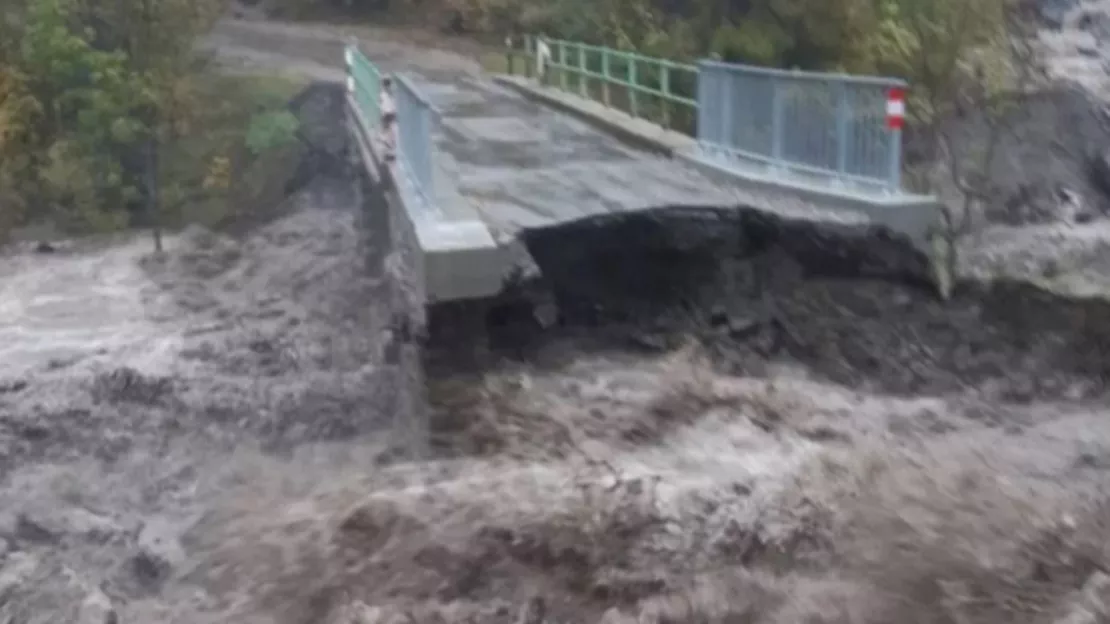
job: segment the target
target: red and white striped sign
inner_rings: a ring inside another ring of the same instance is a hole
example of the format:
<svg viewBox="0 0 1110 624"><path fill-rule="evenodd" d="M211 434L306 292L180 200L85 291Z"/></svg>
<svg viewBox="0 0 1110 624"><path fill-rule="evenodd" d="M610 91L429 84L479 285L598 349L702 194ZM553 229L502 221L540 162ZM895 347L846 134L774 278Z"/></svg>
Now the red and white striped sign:
<svg viewBox="0 0 1110 624"><path fill-rule="evenodd" d="M905 90L900 87L893 87L888 91L886 105L886 115L888 128L895 130L899 130L903 128L906 108L905 105Z"/></svg>

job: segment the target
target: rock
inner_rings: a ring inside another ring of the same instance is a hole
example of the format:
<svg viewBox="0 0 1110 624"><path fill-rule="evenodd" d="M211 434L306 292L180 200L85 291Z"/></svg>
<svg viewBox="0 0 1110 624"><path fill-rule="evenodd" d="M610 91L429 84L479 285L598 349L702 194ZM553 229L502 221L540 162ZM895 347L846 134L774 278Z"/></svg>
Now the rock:
<svg viewBox="0 0 1110 624"><path fill-rule="evenodd" d="M713 327L723 327L728 325L729 321L729 315L727 310L722 306L715 306L711 311L709 317L709 324Z"/></svg>
<svg viewBox="0 0 1110 624"><path fill-rule="evenodd" d="M515 620L515 624L545 624L547 611L546 602L543 597L535 596L528 600L520 609Z"/></svg>
<svg viewBox="0 0 1110 624"><path fill-rule="evenodd" d="M393 609L367 605L359 600L339 609L327 619L327 624L407 624L414 620L408 613Z"/></svg>
<svg viewBox="0 0 1110 624"><path fill-rule="evenodd" d="M1110 147L1099 151L1089 157L1088 170L1089 168L1088 176L1092 184L1103 193L1110 198Z"/></svg>
<svg viewBox="0 0 1110 624"><path fill-rule="evenodd" d="M754 336L760 331L761 327L760 323L754 319L746 318L730 318L728 324L728 332L730 337L736 340L743 340L748 339Z"/></svg>
<svg viewBox="0 0 1110 624"><path fill-rule="evenodd" d="M624 612L614 606L604 613L599 623L600 624L638 624L639 619L634 616Z"/></svg>
<svg viewBox="0 0 1110 624"><path fill-rule="evenodd" d="M1037 8L1041 19L1044 24L1049 27L1058 29L1063 27L1068 13L1073 8L1078 5L1078 0L1039 0Z"/></svg>
<svg viewBox="0 0 1110 624"><path fill-rule="evenodd" d="M1101 12L1087 11L1082 14L1076 22L1076 26L1080 29L1089 33L1094 36L1096 40L1101 41L1110 36L1110 15Z"/></svg>
<svg viewBox="0 0 1110 624"><path fill-rule="evenodd" d="M1077 46L1077 51L1082 55L1091 58L1097 58L1101 56L1101 53L1098 47L1091 45L1084 45L1086 44Z"/></svg>
<svg viewBox="0 0 1110 624"><path fill-rule="evenodd" d="M30 578L39 566L39 559L27 553L16 553L9 556L0 568L0 604L4 604L18 588L28 582Z"/></svg>
<svg viewBox="0 0 1110 624"><path fill-rule="evenodd" d="M110 599L102 591L94 590L87 595L79 606L76 624L118 624L119 619Z"/></svg>
<svg viewBox="0 0 1110 624"><path fill-rule="evenodd" d="M1101 624L1110 618L1110 575L1100 571L1096 571L1089 577L1061 617L1055 620L1055 624Z"/></svg>
<svg viewBox="0 0 1110 624"><path fill-rule="evenodd" d="M559 320L559 311L556 303L550 300L537 302L533 307L533 315L540 327L544 329L549 329L557 325Z"/></svg>
<svg viewBox="0 0 1110 624"><path fill-rule="evenodd" d="M18 525L18 515L0 510L0 537L6 538L10 541L14 539L17 533Z"/></svg>
<svg viewBox="0 0 1110 624"><path fill-rule="evenodd" d="M83 508L56 508L27 511L17 516L16 535L19 539L41 543L55 541L64 536L77 536L99 542L105 542L124 531L121 525L109 517L103 516Z"/></svg>
<svg viewBox="0 0 1110 624"><path fill-rule="evenodd" d="M1082 195L1075 191L1065 187L1061 186L1057 188L1057 197L1059 204L1057 210L1059 219L1067 223L1080 223L1084 222L1084 218L1090 214Z"/></svg>
<svg viewBox="0 0 1110 624"><path fill-rule="evenodd" d="M137 542L139 552L132 559L133 570L140 580L147 584L158 584L168 576L174 567L180 564L186 557L178 537L178 532L172 524L161 520L155 520L147 523L140 532Z"/></svg>
<svg viewBox="0 0 1110 624"><path fill-rule="evenodd" d="M668 350L669 344L666 337L657 333L634 332L628 336L629 345L652 352L663 352Z"/></svg>
<svg viewBox="0 0 1110 624"><path fill-rule="evenodd" d="M27 388L29 384L26 380L20 380L0 381L0 394L15 393L21 392Z"/></svg>
<svg viewBox="0 0 1110 624"><path fill-rule="evenodd" d="M35 248L35 253L46 254L51 254L56 252L57 248L49 242L44 241L40 241Z"/></svg>

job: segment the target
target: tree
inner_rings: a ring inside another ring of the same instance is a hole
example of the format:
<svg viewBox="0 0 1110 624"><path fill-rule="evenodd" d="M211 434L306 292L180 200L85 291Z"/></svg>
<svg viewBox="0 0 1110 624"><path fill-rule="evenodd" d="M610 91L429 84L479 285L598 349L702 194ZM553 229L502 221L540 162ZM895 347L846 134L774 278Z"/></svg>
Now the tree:
<svg viewBox="0 0 1110 624"><path fill-rule="evenodd" d="M139 85L137 120L141 128L142 195L145 208L143 212L152 233L155 251L160 253L163 249L162 233L164 204L163 153L167 145L179 139L188 128L188 118L191 112L189 81L197 71L203 71L192 52L194 40L217 16L223 4L212 0L121 0L99 11L104 24L110 25L100 36L119 43L126 50L129 71Z"/></svg>
<svg viewBox="0 0 1110 624"><path fill-rule="evenodd" d="M958 193L958 197L944 203L935 245L939 259L938 278L943 296L949 295L958 270L960 242L974 230L975 220L993 193L991 180L1000 143L1012 129L1020 103L1043 74L1034 46L1034 34L1018 3L1011 0L937 0L928 3L911 0L886 0L884 21L878 42L882 64L908 78L912 85L911 112L928 163L935 164ZM957 133L966 136L968 120L976 121L983 130L978 141L966 148L958 149ZM935 180L922 182L923 190L934 191L941 182Z"/></svg>
<svg viewBox="0 0 1110 624"><path fill-rule="evenodd" d="M221 12L223 0L16 0L0 5L0 226L9 226L23 219L48 219L68 230L81 232L143 225L152 231L156 251L162 248L162 228L171 219L188 220L192 210L218 222L216 211L240 171L259 153L293 142L297 120L283 108L286 100L261 102L254 80L224 78L195 52L194 42Z"/></svg>
<svg viewBox="0 0 1110 624"><path fill-rule="evenodd" d="M115 221L109 213L128 199L130 192L116 159L104 157L125 150L138 127L130 117L137 87L125 69L125 58L120 52L97 50L73 20L75 5L71 0L37 0L29 5L24 18L25 27L14 63L6 68L20 88L18 100L23 102L19 126L9 129L8 140L17 143L23 162L17 173L23 180L21 191L39 218L48 213L58 219L94 226Z"/></svg>

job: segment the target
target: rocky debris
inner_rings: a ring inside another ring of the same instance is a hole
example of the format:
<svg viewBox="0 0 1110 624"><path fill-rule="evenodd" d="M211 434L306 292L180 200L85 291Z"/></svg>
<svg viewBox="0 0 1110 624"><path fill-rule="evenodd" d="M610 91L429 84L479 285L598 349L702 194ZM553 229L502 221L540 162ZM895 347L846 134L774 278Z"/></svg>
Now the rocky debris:
<svg viewBox="0 0 1110 624"><path fill-rule="evenodd" d="M0 394L12 394L20 392L24 390L29 386L29 382L23 379L18 379L14 380L10 380L0 381Z"/></svg>
<svg viewBox="0 0 1110 624"><path fill-rule="evenodd" d="M20 540L35 543L52 543L67 537L76 537L102 543L126 532L118 522L111 518L80 507L69 507L53 506L17 514L16 518L15 537Z"/></svg>
<svg viewBox="0 0 1110 624"><path fill-rule="evenodd" d="M0 558L0 622L70 622L74 624L118 624L119 618L113 602L106 593L71 569L53 562L47 557L25 552L14 552L5 560Z"/></svg>
<svg viewBox="0 0 1110 624"><path fill-rule="evenodd" d="M1104 151L1110 148L1110 124L1105 115L1105 105L1080 86L1063 84L1032 95L1017 104L1003 123L1012 130L1001 135L991 174L992 200L981 215L989 225L1018 226L1089 221L1110 213L1110 196ZM975 159L975 153L980 153L989 134L983 119L976 111L950 121L946 134L952 138L953 152L959 160ZM943 174L933 180L939 196L951 202L959 202L960 192L953 186L949 175ZM908 155L922 147L912 144L907 146Z"/></svg>
<svg viewBox="0 0 1110 624"><path fill-rule="evenodd" d="M119 619L111 601L101 590L92 590L79 605L76 624L118 624Z"/></svg>
<svg viewBox="0 0 1110 624"><path fill-rule="evenodd" d="M135 403L143 405L153 405L162 403L173 391L173 382L170 378L149 376L129 367L121 367L107 373L100 374L95 377L91 391L94 401L113 403Z"/></svg>
<svg viewBox="0 0 1110 624"><path fill-rule="evenodd" d="M1063 27L1069 12L1079 4L1079 0L1036 0L1037 10L1042 21L1047 27L1059 29Z"/></svg>
<svg viewBox="0 0 1110 624"><path fill-rule="evenodd" d="M1097 150L1091 155L1089 163L1090 177L1091 182L1100 191L1110 197L1110 147L1101 150Z"/></svg>
<svg viewBox="0 0 1110 624"><path fill-rule="evenodd" d="M18 552L8 556L0 567L0 608L10 598L13 592L29 579L39 566L38 558L27 553Z"/></svg>
<svg viewBox="0 0 1110 624"><path fill-rule="evenodd" d="M1090 34L1098 41L1104 41L1110 38L1110 14L1099 11L1085 11L1081 13L1076 21L1076 26L1080 29Z"/></svg>
<svg viewBox="0 0 1110 624"><path fill-rule="evenodd" d="M137 543L138 551L132 559L132 569L142 584L155 587L169 577L175 567L181 564L185 559L185 552L179 540L179 531L175 525L164 520L156 519L147 522L140 531Z"/></svg>
<svg viewBox="0 0 1110 624"><path fill-rule="evenodd" d="M1096 571L1087 580L1079 591L1075 599L1067 609L1064 615L1056 620L1055 624L1104 624L1110 620L1110 575L1101 571Z"/></svg>

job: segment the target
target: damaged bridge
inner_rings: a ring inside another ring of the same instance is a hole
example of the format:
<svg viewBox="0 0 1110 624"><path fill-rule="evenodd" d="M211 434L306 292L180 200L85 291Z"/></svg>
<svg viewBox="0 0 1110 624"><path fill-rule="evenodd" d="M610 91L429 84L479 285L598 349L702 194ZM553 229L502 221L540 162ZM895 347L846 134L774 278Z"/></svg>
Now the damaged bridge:
<svg viewBox="0 0 1110 624"><path fill-rule="evenodd" d="M381 197L387 205L367 211L381 219L378 229L390 231L398 261L408 265L409 295L418 304L494 296L517 279L539 276L523 242L528 233L579 221L674 207L765 210L784 218L885 228L923 249L937 216L936 199L903 191L901 179L900 101L901 83L885 79L775 71L710 62L690 66L564 42L531 42L523 59L509 57L509 73L497 77L387 74L352 44L345 49L348 91L346 113L355 162L366 172L363 197ZM542 79L537 78L536 51L546 62Z"/></svg>

